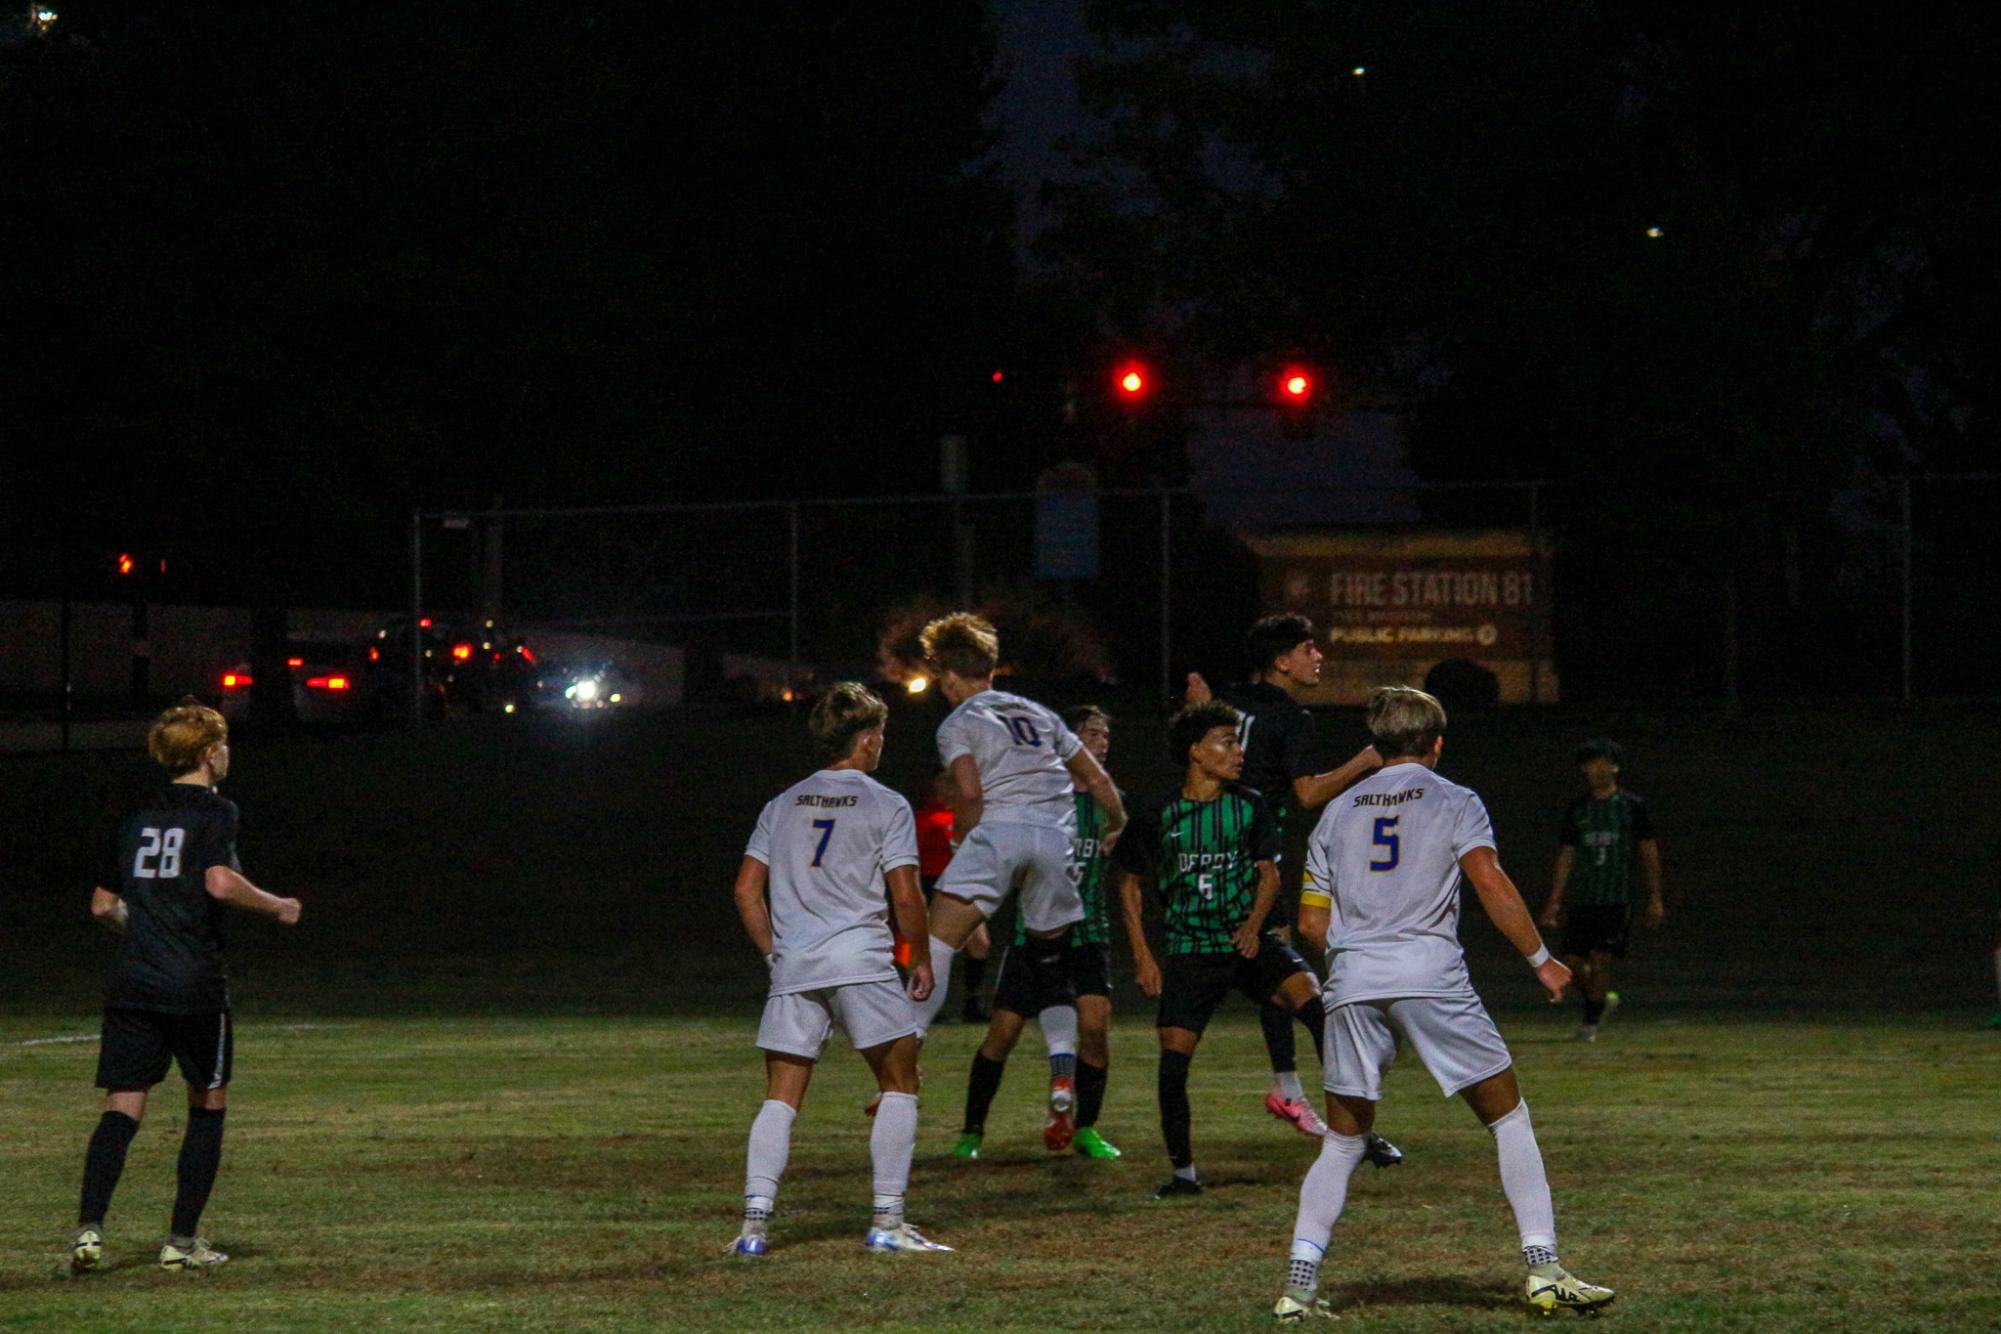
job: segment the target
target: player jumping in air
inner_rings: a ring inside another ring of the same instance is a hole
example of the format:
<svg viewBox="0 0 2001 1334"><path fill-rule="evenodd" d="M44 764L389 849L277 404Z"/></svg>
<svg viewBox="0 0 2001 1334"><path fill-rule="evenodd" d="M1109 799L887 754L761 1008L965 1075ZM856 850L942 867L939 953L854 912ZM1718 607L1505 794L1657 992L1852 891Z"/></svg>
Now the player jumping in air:
<svg viewBox="0 0 2001 1334"><path fill-rule="evenodd" d="M1191 1060L1208 1022L1232 989L1256 1003L1271 1002L1306 1026L1318 1045L1324 1027L1319 988L1305 960L1265 925L1278 893L1279 830L1260 794L1237 783L1243 767L1242 716L1228 705L1214 700L1186 706L1168 724L1168 752L1185 770L1180 787L1163 801L1143 806L1114 852L1114 865L1138 982L1146 996L1159 998L1157 1033L1161 1051L1157 1087L1163 1136L1174 1173L1155 1198L1201 1194L1193 1153L1187 1083ZM1168 958L1164 971L1152 956L1143 927L1141 878L1150 876L1165 903Z"/></svg>
<svg viewBox="0 0 2001 1334"><path fill-rule="evenodd" d="M1319 684L1324 657L1312 621L1301 615L1275 615L1256 622L1246 635L1246 657L1253 671L1251 680L1224 688L1222 699L1243 714L1244 783L1265 796L1281 834L1280 895L1269 922L1281 938L1289 941L1295 919L1305 837L1312 813L1380 765L1380 756L1368 745L1339 766L1323 771L1314 717L1298 698ZM1292 1018L1268 1002L1259 1006L1260 1023L1273 1075L1264 1105L1269 1113L1315 1139L1327 1128L1299 1081ZM1402 1154L1385 1138L1371 1133L1369 1159L1381 1168L1401 1162ZM1199 674L1190 674L1185 703L1210 699L1211 689Z"/></svg>
<svg viewBox="0 0 2001 1334"><path fill-rule="evenodd" d="M91 898L92 917L124 937L108 985L96 1082L105 1092L103 1110L87 1150L78 1225L68 1258L72 1274L90 1273L102 1263L105 1216L151 1091L176 1061L187 1086L188 1118L178 1162L178 1187L169 1237L158 1258L163 1269L188 1272L219 1266L229 1258L197 1233L218 1170L234 1051L221 930L224 907L259 913L293 926L302 912L298 900L270 895L243 878L237 856L238 808L214 790L231 769L227 724L218 712L190 701L161 713L147 735L148 752L172 780L119 823L104 873Z"/></svg>
<svg viewBox="0 0 2001 1334"><path fill-rule="evenodd" d="M1325 810L1310 840L1299 928L1310 941L1332 940L1324 1063L1330 1133L1302 1185L1286 1284L1273 1313L1283 1322L1334 1315L1318 1294L1318 1271L1381 1096L1381 1079L1404 1042L1413 1047L1446 1096L1459 1095L1495 1138L1503 1191L1515 1216L1526 1266L1525 1300L1537 1311L1594 1310L1613 1301L1613 1291L1574 1279L1558 1263L1553 1208L1543 1163L1507 1049L1471 983L1458 937L1459 879L1469 880L1492 922L1527 961L1554 1004L1562 999L1571 972L1544 947L1529 912L1498 860L1488 815L1478 795L1436 774L1447 717L1435 697L1406 686L1377 690L1367 716L1383 767Z"/></svg>
<svg viewBox="0 0 2001 1334"><path fill-rule="evenodd" d="M1013 945L1004 956L995 995L993 1019L970 1069L965 1126L952 1152L961 1159L979 1157L986 1118L1003 1076L1006 1062L1030 1015L1036 1015L1048 1047L1051 1071L1050 1114L1044 1129L1045 1146L1054 1153L1073 1145L1079 1154L1096 1159L1115 1159L1121 1153L1095 1129L1108 1081L1110 997L1109 966L1109 922L1103 885L1108 859L1103 843L1104 812L1081 786L1074 793L1077 833L1074 853L1085 917L1071 933L1066 962L1075 993L1075 1006L1042 1003L1045 998L1036 996L1024 953L1030 938L1018 922ZM1068 709L1063 717L1087 753L1102 766L1110 752L1111 716L1094 705Z"/></svg>
<svg viewBox="0 0 2001 1334"><path fill-rule="evenodd" d="M763 808L737 876L734 899L748 935L769 965L771 983L756 1042L766 1055L767 1095L749 1133L743 1221L732 1252L743 1257L765 1255L774 1200L788 1158L792 1126L833 1023L838 1021L883 1091L870 1139L874 1186L873 1217L863 1243L869 1250L925 1253L951 1250L924 1238L904 1220L904 1201L915 1144L918 1110L916 1001L932 994L933 980L912 813L905 799L869 778L881 760L887 716L885 703L859 683L842 682L827 690L810 714L809 730L826 766L780 794ZM908 994L894 965L888 905L893 904L899 932L913 945Z"/></svg>
<svg viewBox="0 0 2001 1334"><path fill-rule="evenodd" d="M1020 952L1028 970L1030 993L1045 1005L1073 1003L1067 936L1085 916L1071 857L1076 828L1074 787L1082 786L1104 814L1101 843L1113 846L1125 824L1125 808L1110 778L1060 718L1038 703L992 688L1000 644L992 626L976 614L961 612L929 623L920 638L942 695L955 707L937 730L940 760L951 773L957 851L939 881L931 915L929 950L939 985L919 1010L920 1038L945 1002L951 958L1019 886L1018 909L1028 940Z"/></svg>
<svg viewBox="0 0 2001 1334"><path fill-rule="evenodd" d="M1575 1036L1582 1041L1595 1041L1602 1021L1620 1002L1612 987L1614 960L1625 955L1630 930L1632 870L1637 861L1647 898L1644 921L1651 930L1665 921L1661 858L1649 810L1641 799L1618 785L1624 751L1615 742L1600 737L1583 743L1575 758L1588 790L1564 812L1551 892L1540 921L1544 929L1554 930L1564 922L1561 955L1576 975L1583 1000L1583 1022Z"/></svg>

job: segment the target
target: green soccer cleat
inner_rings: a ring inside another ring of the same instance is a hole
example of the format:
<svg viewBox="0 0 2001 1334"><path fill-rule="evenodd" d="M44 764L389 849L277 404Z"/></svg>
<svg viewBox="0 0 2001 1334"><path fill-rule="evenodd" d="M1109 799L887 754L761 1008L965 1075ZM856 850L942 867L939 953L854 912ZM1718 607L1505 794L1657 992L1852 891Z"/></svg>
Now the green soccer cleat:
<svg viewBox="0 0 2001 1334"><path fill-rule="evenodd" d="M1541 1274L1532 1271L1525 1281L1524 1296L1530 1308L1548 1316L1561 1309L1568 1309L1583 1314L1591 1314L1610 1304L1616 1298L1613 1290L1586 1283L1576 1278L1557 1265L1542 1267L1554 1272Z"/></svg>
<svg viewBox="0 0 2001 1334"><path fill-rule="evenodd" d="M162 1246L159 1262L162 1269L175 1272L188 1273L218 1267L229 1260L227 1255L213 1248L206 1239L196 1238L189 1247L183 1248L170 1242Z"/></svg>
<svg viewBox="0 0 2001 1334"><path fill-rule="evenodd" d="M1325 1300L1314 1297L1301 1299L1288 1292L1279 1299L1273 1310L1274 1317L1281 1323L1297 1323L1312 1319L1340 1319Z"/></svg>
<svg viewBox="0 0 2001 1334"><path fill-rule="evenodd" d="M962 1132L950 1151L951 1157L968 1160L974 1160L980 1157L983 1140L983 1134L975 1132Z"/></svg>
<svg viewBox="0 0 2001 1334"><path fill-rule="evenodd" d="M1113 1160L1122 1157L1121 1151L1110 1143L1093 1127L1085 1127L1077 1131L1072 1143L1073 1150L1080 1155L1099 1160Z"/></svg>
<svg viewBox="0 0 2001 1334"><path fill-rule="evenodd" d="M77 1232L70 1250L68 1261L69 1272L74 1276L96 1271L102 1263L103 1239L100 1231L95 1228L82 1228Z"/></svg>

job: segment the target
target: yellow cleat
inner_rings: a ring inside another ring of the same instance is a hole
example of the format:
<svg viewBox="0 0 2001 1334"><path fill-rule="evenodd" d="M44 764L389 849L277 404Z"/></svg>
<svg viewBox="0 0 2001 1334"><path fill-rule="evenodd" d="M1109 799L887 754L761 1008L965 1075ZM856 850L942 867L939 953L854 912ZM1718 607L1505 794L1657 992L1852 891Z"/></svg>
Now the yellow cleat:
<svg viewBox="0 0 2001 1334"><path fill-rule="evenodd" d="M1582 1314L1591 1314L1610 1304L1616 1298L1613 1290L1583 1282L1556 1265L1545 1267L1555 1272L1539 1274L1532 1271L1526 1280L1524 1291L1525 1300L1532 1309L1546 1315L1562 1309L1572 1310Z"/></svg>
<svg viewBox="0 0 2001 1334"><path fill-rule="evenodd" d="M186 1273L217 1267L227 1262L229 1257L211 1246L207 1240L198 1238L186 1249L169 1242L162 1247L159 1262L161 1268L170 1271Z"/></svg>
<svg viewBox="0 0 2001 1334"><path fill-rule="evenodd" d="M1274 1317L1281 1323L1296 1323L1311 1319L1339 1320L1338 1316L1325 1300L1314 1297L1301 1301L1288 1292L1280 1297L1273 1310Z"/></svg>
<svg viewBox="0 0 2001 1334"><path fill-rule="evenodd" d="M100 1231L94 1228L79 1229L73 1242L68 1259L69 1272L73 1275L79 1275L97 1270L102 1262L103 1241Z"/></svg>

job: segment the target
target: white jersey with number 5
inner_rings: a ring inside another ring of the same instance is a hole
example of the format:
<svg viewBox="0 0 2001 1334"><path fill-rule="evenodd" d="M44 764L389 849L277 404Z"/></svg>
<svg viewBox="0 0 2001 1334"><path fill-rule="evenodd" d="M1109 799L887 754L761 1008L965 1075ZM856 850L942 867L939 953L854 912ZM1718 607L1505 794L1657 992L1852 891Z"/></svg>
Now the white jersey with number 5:
<svg viewBox="0 0 2001 1334"><path fill-rule="evenodd" d="M896 979L885 882L887 871L918 864L913 814L906 800L858 770L822 770L783 792L764 807L745 853L769 867L768 890L775 952L770 995L858 983Z"/></svg>
<svg viewBox="0 0 2001 1334"><path fill-rule="evenodd" d="M947 768L958 756L971 756L979 772L983 804L982 823L1029 823L1062 829L1074 837L1076 824L1073 790L1066 762L1080 750L1080 742L1057 714L1039 704L1009 693L989 689L966 699L940 725L937 736L941 761Z"/></svg>
<svg viewBox="0 0 2001 1334"><path fill-rule="evenodd" d="M1474 848L1495 846L1487 810L1475 792L1441 777L1421 763L1409 762L1384 767L1328 804L1309 842L1302 903L1329 907L1329 1006L1379 999L1473 994L1458 935L1460 858Z"/></svg>

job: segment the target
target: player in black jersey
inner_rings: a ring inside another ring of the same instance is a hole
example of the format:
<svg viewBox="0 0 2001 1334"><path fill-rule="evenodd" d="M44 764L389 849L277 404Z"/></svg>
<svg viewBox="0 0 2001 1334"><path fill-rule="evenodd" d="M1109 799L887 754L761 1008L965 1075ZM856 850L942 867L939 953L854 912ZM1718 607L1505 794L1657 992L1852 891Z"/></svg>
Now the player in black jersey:
<svg viewBox="0 0 2001 1334"><path fill-rule="evenodd" d="M1321 1051L1324 1022L1316 977L1299 953L1265 926L1278 894L1279 830L1263 797L1237 782L1243 770L1242 715L1219 700L1186 706L1168 724L1169 753L1185 766L1183 782L1166 800L1142 805L1112 854L1139 987L1160 1001L1157 1028L1161 1051L1157 1084L1163 1135L1175 1173L1155 1197L1199 1194L1202 1188L1193 1162L1187 1082L1190 1062L1207 1024L1229 991L1237 990L1255 1002L1270 1001L1305 1025ZM1168 956L1165 970L1153 958L1143 929L1141 878L1151 878L1164 901Z"/></svg>
<svg viewBox="0 0 2001 1334"><path fill-rule="evenodd" d="M1051 1153L1073 1147L1080 1155L1104 1161L1122 1154L1095 1129L1108 1081L1110 1016L1109 921L1105 891L1109 860L1103 837L1105 817L1088 791L1080 787L1075 792L1078 826L1073 856L1086 917L1072 930L1065 956L1075 995L1074 1007L1064 997L1040 994L1025 955L1029 936L1018 921L1013 943L1004 956L994 998L994 1013L969 1074L966 1121L951 1153L962 1160L980 1157L986 1118L1028 1016L1035 1016L1042 1029L1051 1064L1050 1117L1044 1129L1044 1143ZM1109 755L1112 719L1102 708L1086 704L1064 711L1063 718L1083 747L1103 767Z"/></svg>
<svg viewBox="0 0 2001 1334"><path fill-rule="evenodd" d="M1264 794L1281 833L1280 894L1268 923L1283 939L1290 940L1297 913L1300 872L1313 812L1381 765L1381 758L1367 745L1341 765L1324 771L1314 716L1296 698L1319 684L1323 657L1312 621L1300 615L1279 615L1259 620L1246 635L1246 657L1253 673L1250 680L1224 688L1220 697L1243 715L1244 784ZM1268 1003L1260 1007L1260 1021L1274 1077L1264 1104L1269 1113L1311 1137L1325 1136L1326 1125L1299 1083L1291 1017ZM1189 675L1186 700L1191 703L1211 698L1211 688L1199 674Z"/></svg>
<svg viewBox="0 0 2001 1334"><path fill-rule="evenodd" d="M148 732L148 751L172 780L120 822L90 908L94 919L124 936L108 985L96 1082L105 1092L103 1111L87 1151L77 1233L68 1260L73 1274L91 1271L102 1263L104 1218L151 1090L177 1061L188 1088L188 1121L178 1163L178 1190L161 1267L194 1272L228 1260L196 1232L217 1173L233 1055L233 1035L222 953L221 911L225 906L261 913L290 926L300 919L299 901L270 895L243 878L236 854L237 808L213 789L230 771L227 724L219 713L190 700L163 713Z"/></svg>

